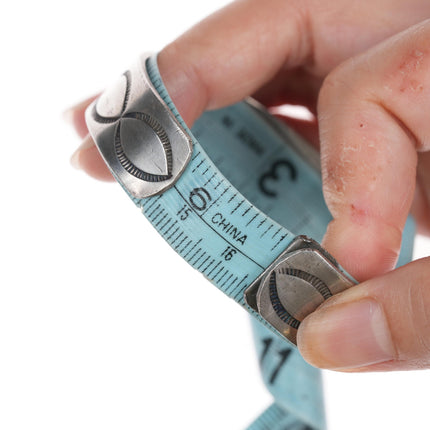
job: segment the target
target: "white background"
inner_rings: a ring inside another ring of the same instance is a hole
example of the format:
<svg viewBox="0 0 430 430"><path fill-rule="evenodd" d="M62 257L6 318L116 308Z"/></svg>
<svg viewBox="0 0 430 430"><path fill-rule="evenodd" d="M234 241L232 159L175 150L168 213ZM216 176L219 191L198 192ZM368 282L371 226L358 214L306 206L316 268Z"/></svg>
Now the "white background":
<svg viewBox="0 0 430 430"><path fill-rule="evenodd" d="M0 10L1 69L0 90L1 152L0 366L0 429L194 429L242 429L271 402L261 383L247 316L179 258L159 237L118 186L95 182L69 166L69 157L80 141L61 120L62 110L104 87L127 67L141 51L156 50L211 11L219 7L224 1L91 1L76 0L72 2L36 1L10 2ZM428 401L429 371L362 375L325 373L328 418L331 430L428 428ZM418 251L423 256L430 248L429 242L423 241Z"/></svg>

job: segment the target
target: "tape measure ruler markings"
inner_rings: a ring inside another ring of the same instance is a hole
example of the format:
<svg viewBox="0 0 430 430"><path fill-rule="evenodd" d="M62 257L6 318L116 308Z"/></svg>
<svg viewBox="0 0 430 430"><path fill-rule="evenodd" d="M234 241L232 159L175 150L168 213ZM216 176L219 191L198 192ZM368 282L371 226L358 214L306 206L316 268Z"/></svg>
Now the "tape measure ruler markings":
<svg viewBox="0 0 430 430"><path fill-rule="evenodd" d="M299 322L325 299L352 285L353 281L317 243L305 237L297 237L283 226L288 226L295 232L305 233L320 241L330 217L322 195L318 166L318 155L298 137L251 102L239 104L202 115L190 132L171 101L160 78L155 57L143 58L120 78L122 79L87 110L87 122L91 133L113 174L133 200L163 237L181 256L225 293L244 307L259 320L253 323L257 349L264 380L276 402L249 427L253 430L272 429L325 429L320 372L304 362L297 350L279 334L294 343Z"/></svg>

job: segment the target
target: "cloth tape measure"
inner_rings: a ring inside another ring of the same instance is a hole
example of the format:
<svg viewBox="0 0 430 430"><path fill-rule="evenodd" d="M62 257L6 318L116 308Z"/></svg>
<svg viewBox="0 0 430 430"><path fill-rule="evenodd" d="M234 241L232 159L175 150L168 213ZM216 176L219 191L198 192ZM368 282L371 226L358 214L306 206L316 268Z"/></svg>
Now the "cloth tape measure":
<svg viewBox="0 0 430 430"><path fill-rule="evenodd" d="M356 283L317 242L321 240L331 217L323 199L318 154L310 145L251 99L223 109L204 113L190 131L175 108L160 77L156 56L144 55L87 109L86 119L89 130L113 175L160 234L187 262L252 315L256 347L264 382L274 398L274 403L249 426L248 430L321 430L326 429L320 371L304 362L295 346L297 330L301 320L331 296ZM411 260L415 224L408 218L404 231L399 266Z"/></svg>

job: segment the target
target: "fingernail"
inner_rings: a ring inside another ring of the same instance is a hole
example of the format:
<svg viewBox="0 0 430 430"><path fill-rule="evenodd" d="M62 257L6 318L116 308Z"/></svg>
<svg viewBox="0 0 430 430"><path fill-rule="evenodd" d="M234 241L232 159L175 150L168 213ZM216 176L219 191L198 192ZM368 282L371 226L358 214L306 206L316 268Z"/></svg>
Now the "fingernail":
<svg viewBox="0 0 430 430"><path fill-rule="evenodd" d="M395 352L386 318L382 307L374 299L363 299L358 301L328 306L317 311L305 319L300 327L298 335L298 344L303 357L313 366L336 370L343 370L357 368L387 361L395 358Z"/></svg>
<svg viewBox="0 0 430 430"><path fill-rule="evenodd" d="M78 148L73 154L70 159L70 162L73 167L79 170L83 169L80 162L80 158L82 151L93 147L93 142L90 136L88 135L82 142L82 143Z"/></svg>

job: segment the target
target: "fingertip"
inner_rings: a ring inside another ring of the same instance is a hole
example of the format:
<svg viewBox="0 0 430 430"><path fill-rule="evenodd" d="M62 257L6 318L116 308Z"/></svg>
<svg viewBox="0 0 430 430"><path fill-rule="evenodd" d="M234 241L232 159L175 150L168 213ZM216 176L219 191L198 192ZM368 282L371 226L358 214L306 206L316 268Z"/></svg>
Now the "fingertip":
<svg viewBox="0 0 430 430"><path fill-rule="evenodd" d="M178 45L173 43L164 48L157 56L157 61L161 77L169 95L181 116L187 125L191 127L193 123L201 114L206 109L208 101L208 94L206 88L195 67L191 61L185 61L186 57L176 45Z"/></svg>
<svg viewBox="0 0 430 430"><path fill-rule="evenodd" d="M70 160L72 166L79 170L82 170L90 176L96 179L104 181L113 181L114 179L102 158L89 133L84 139L79 148L75 151Z"/></svg>
<svg viewBox="0 0 430 430"><path fill-rule="evenodd" d="M329 225L323 241L323 245L337 260L341 266L345 269L356 279L361 281L375 277L387 272L395 267L400 250L402 234L400 230L387 224L375 220L362 223L362 224L355 222L350 217L334 219Z"/></svg>
<svg viewBox="0 0 430 430"><path fill-rule="evenodd" d="M71 107L65 110L62 115L64 121L68 124L72 126L76 132L81 138L85 138L88 133L88 130L85 119L85 111L88 106L98 97L98 95L94 95Z"/></svg>

